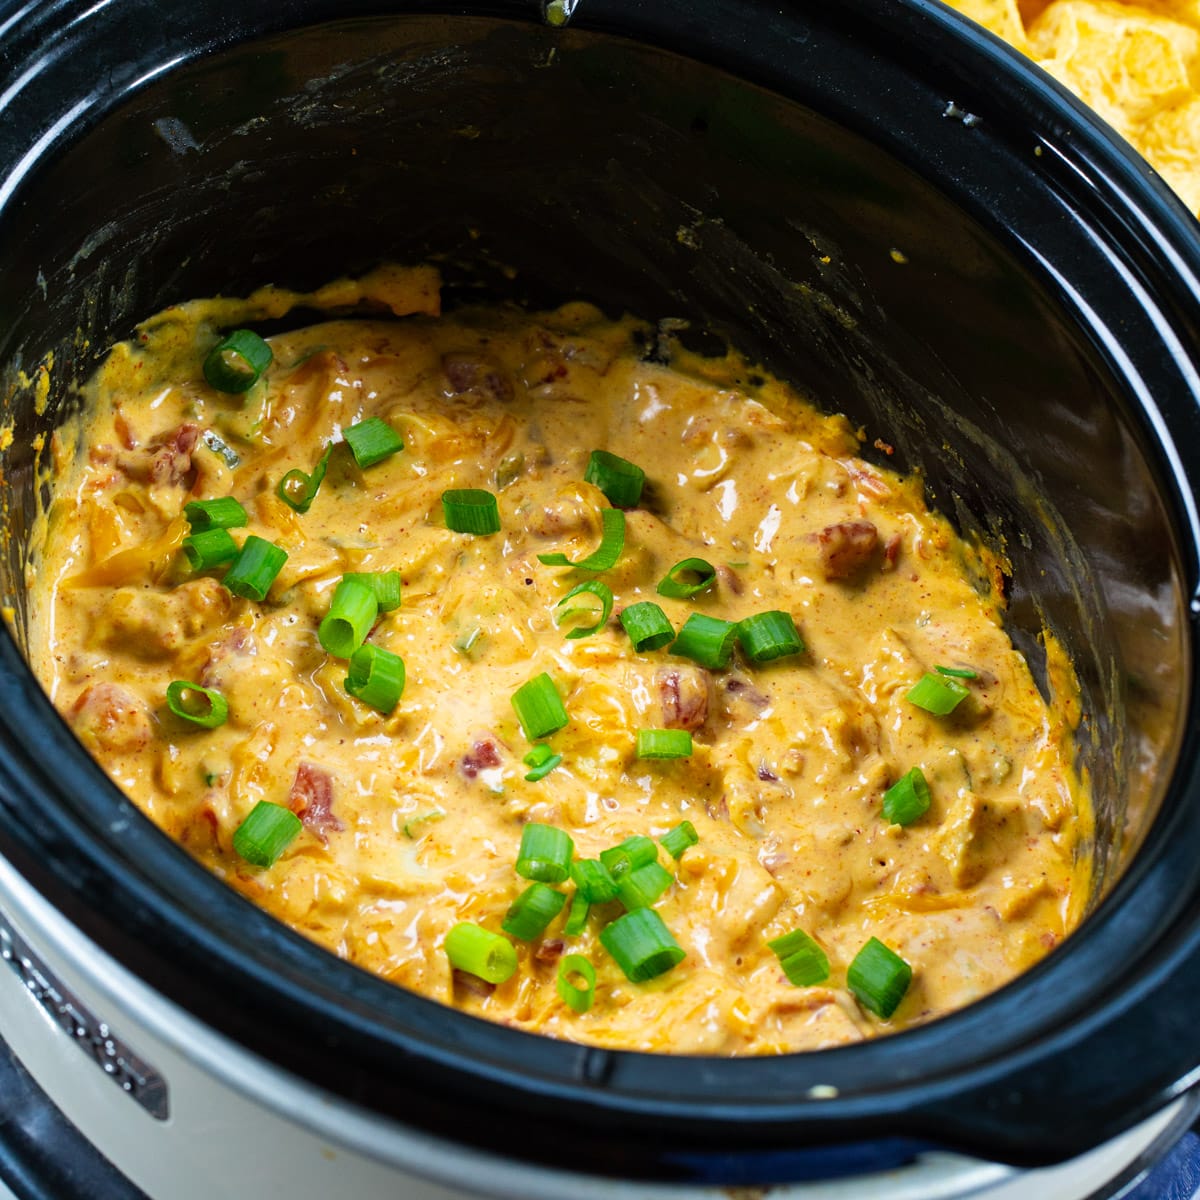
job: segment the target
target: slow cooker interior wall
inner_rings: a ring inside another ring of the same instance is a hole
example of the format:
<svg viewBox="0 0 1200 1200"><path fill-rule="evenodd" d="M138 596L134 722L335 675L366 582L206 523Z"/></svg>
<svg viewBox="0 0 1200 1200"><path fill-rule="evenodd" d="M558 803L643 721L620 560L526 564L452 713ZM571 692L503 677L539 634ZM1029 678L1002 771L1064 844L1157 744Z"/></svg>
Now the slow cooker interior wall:
<svg viewBox="0 0 1200 1200"><path fill-rule="evenodd" d="M1151 464L1106 367L1051 294L999 242L896 161L809 111L686 60L601 36L552 34L533 25L415 17L358 22L270 39L170 73L146 87L32 179L0 235L1 361L27 370L54 347L51 405L40 417L20 386L12 394L15 440L3 482L11 519L2 590L24 616L23 569L34 502L31 437L60 418L105 347L158 307L197 295L244 292L267 281L302 287L385 260L443 256L455 300L490 292L543 303L581 296L649 317L682 316L726 336L829 409L842 411L897 449L892 465L925 470L934 503L1005 551L1013 566L1010 630L1038 670L1043 624L1062 637L1075 662L1089 719L1080 748L1097 796L1100 876L1129 802L1148 816L1144 779L1123 780L1123 766L1141 759L1142 712L1174 733L1173 688L1152 669L1138 670L1143 708L1126 709L1126 674L1167 644L1182 659L1177 554Z"/></svg>

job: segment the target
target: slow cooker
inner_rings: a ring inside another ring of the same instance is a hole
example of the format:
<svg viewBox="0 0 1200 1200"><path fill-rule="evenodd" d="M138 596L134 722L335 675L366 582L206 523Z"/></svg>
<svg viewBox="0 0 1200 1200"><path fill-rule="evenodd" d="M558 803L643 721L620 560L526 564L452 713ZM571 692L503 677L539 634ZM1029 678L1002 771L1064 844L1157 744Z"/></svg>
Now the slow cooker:
<svg viewBox="0 0 1200 1200"><path fill-rule="evenodd" d="M1191 1122L1200 1060L1200 751L1194 719L1200 457L1200 244L1193 221L1152 172L1057 86L932 0L654 0L496 0L492 2L4 0L0 4L0 355L3 430L1 589L10 620L0 643L0 953L0 1017L9 1095L46 1096L81 1145L37 1160L38 1133L8 1112L1 1172L18 1195L198 1196L566 1196L918 1197L1115 1194ZM1096 893L1085 925L1036 969L963 1012L898 1036L823 1052L750 1061L641 1055L570 1045L479 1022L393 987L327 955L227 890L154 829L106 779L56 716L24 663L30 530L46 485L36 455L109 345L167 303L274 282L303 289L386 260L438 262L451 304L486 297L540 304L576 297L678 323L697 346L731 343L895 447L894 466L923 471L932 500L967 533L1002 549L1011 565L1008 628L1041 678L1044 628L1062 639L1075 662L1085 714L1077 745L1096 803Z"/></svg>

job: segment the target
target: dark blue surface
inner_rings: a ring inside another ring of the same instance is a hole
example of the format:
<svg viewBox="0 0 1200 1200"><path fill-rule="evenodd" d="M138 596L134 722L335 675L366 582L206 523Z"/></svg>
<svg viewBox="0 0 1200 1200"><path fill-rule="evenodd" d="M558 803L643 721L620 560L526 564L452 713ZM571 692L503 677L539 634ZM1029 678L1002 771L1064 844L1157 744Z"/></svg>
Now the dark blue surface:
<svg viewBox="0 0 1200 1200"><path fill-rule="evenodd" d="M1200 1195L1200 1136L1190 1131L1165 1157L1136 1188L1126 1194L1123 1200L1191 1200Z"/></svg>

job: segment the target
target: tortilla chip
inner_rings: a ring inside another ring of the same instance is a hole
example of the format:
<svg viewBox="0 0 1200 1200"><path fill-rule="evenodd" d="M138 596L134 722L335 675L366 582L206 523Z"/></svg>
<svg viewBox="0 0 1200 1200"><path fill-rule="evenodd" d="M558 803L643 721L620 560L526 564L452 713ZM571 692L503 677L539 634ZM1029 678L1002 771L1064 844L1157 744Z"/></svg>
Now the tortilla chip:
<svg viewBox="0 0 1200 1200"><path fill-rule="evenodd" d="M1016 0L946 0L950 6L1002 38L1019 50L1026 51L1025 27Z"/></svg>

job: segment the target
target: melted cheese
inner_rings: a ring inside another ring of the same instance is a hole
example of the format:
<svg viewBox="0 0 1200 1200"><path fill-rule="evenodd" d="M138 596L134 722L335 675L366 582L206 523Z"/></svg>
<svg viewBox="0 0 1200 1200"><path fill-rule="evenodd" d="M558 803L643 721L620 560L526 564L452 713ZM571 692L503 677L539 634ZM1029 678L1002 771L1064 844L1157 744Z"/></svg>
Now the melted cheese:
<svg viewBox="0 0 1200 1200"><path fill-rule="evenodd" d="M844 419L821 414L737 361L645 361L645 328L578 305L533 317L505 311L325 323L274 338L270 375L245 401L212 392L199 371L216 323L245 315L223 302L170 310L113 352L90 387L84 420L58 437L61 467L35 583L38 671L55 702L113 778L163 830L231 886L334 954L437 1000L522 1029L607 1046L690 1053L763 1054L836 1045L927 1020L987 994L1044 956L1077 922L1088 891L1088 806L1070 767L1071 706L1048 707L1003 630L991 563L923 505L920 483L866 464ZM686 818L701 838L680 860L657 910L687 953L683 963L649 984L631 984L599 944L598 930L620 907L594 912L582 936L563 938L564 911L536 943L518 943L519 970L497 988L452 971L442 947L448 929L466 919L495 930L525 883L513 870L525 822L565 828L586 858L635 833L657 838ZM628 513L625 553L604 577L621 607L655 599L678 629L691 610L734 621L765 609L791 612L808 649L771 664L706 671L666 650L636 654L615 616L595 635L568 641L555 607L584 573L538 562L544 552L579 558L597 545L605 496L583 479L589 451L600 446L645 467L649 482L642 505ZM323 651L316 630L343 572L400 571L404 601L369 636L405 659L408 687L388 717L346 695L346 665ZM231 596L215 571L191 578L178 561L187 499L235 495L251 514L247 530L285 547L290 557L263 604ZM340 447L310 512L296 514L275 493L285 472L310 469L349 424L377 415L403 433L405 451L364 471ZM511 693L542 670L553 678L571 719L549 742L564 762L540 782L528 783ZM914 983L889 1022L864 1012L846 986L846 966L873 935L913 964ZM273 868L256 870L232 852L232 832L261 799L300 810L307 825ZM971 698L951 718L937 719L906 701L907 690L936 663L976 669ZM487 538L450 532L442 522L441 492L468 486L497 493L503 531ZM833 964L827 984L791 986L766 942L798 926L817 938ZM229 722L212 731L189 727L165 710L165 686L177 678L220 690L230 703ZM882 819L883 791L916 765L931 786L929 813L906 828ZM578 1016L556 994L557 959L563 951L586 954L599 975L594 1007ZM719 566L717 586L689 601L658 597L655 586L673 563L697 555ZM693 730L693 755L661 763L634 757L636 730L671 726ZM425 278L421 300L392 308L436 312ZM257 312L289 307L260 293ZM241 456L231 469L220 442Z"/></svg>

